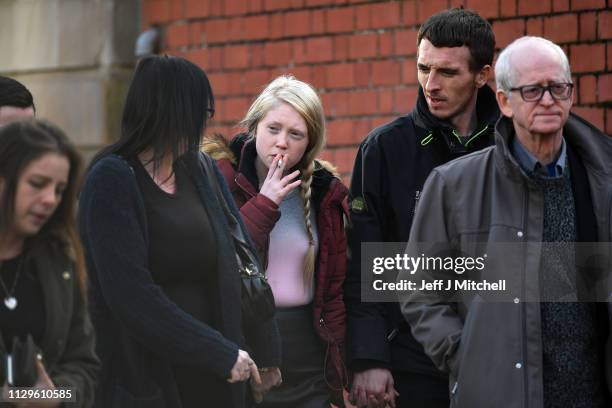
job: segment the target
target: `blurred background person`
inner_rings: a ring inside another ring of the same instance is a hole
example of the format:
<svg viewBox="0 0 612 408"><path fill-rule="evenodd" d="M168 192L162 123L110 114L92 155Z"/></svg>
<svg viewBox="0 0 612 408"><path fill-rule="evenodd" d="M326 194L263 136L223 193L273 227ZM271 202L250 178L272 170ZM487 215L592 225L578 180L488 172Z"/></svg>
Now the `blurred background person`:
<svg viewBox="0 0 612 408"><path fill-rule="evenodd" d="M53 390L57 387L67 387L76 398L76 407L88 407L92 405L95 380L100 363L94 353L94 331L88 316L85 298L85 284L86 276L82 249L75 227L75 199L81 173L81 159L75 148L59 128L42 121L20 121L0 128L0 287L2 302L0 306L0 355L4 363L7 355L14 352L14 345L33 341L35 353L26 355L28 361L22 366L14 366L12 371L35 372L33 383L36 388ZM27 407L60 407L60 402L28 401ZM6 384L5 370L0 371L1 384ZM42 358L37 359L38 352Z"/></svg>
<svg viewBox="0 0 612 408"><path fill-rule="evenodd" d="M323 108L320 99L311 86L290 76L280 76L268 85L252 104L242 123L248 132L236 136L229 145L220 137L205 141L204 148L217 162L240 209L241 214L266 266L266 274L273 291L277 308L276 314L282 339L282 386L271 390L264 399L262 407L328 407L331 399L336 405L343 406L342 391L346 375L343 363L343 351L345 335L345 313L342 290L345 274L346 241L343 229L343 217L348 192L329 163L315 159L325 145L325 125ZM278 373L264 372L264 383L267 376L274 378Z"/></svg>
<svg viewBox="0 0 612 408"><path fill-rule="evenodd" d="M33 118L35 114L35 108L32 95L28 89L21 83L9 77L0 76L0 127L17 120Z"/></svg>
<svg viewBox="0 0 612 408"><path fill-rule="evenodd" d="M240 408L245 406L246 387L244 382L252 376L259 382L257 366L246 349L245 338L253 346L254 356L261 367L278 366L280 358L278 332L273 320L243 333L239 298L241 287L235 254L227 221L200 162L209 159L198 151L208 120L214 112L214 100L209 81L204 71L185 59L165 56L144 57L138 64L128 92L122 119L122 133L118 141L102 151L93 159L81 195L79 223L91 277L92 319L100 336L97 347L102 363L102 370L96 402L97 407L217 407ZM221 176L216 174L228 201L232 203ZM237 209L232 205L235 216L239 219Z"/></svg>

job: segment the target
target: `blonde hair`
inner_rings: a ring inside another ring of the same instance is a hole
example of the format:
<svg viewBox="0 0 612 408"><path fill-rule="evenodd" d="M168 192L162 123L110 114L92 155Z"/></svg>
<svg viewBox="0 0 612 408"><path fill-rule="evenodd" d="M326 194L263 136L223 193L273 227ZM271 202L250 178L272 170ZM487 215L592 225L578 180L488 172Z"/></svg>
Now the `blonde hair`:
<svg viewBox="0 0 612 408"><path fill-rule="evenodd" d="M303 156L295 167L300 170L301 178L300 192L304 203L304 219L309 241L309 247L304 265L304 283L309 284L314 274L316 257L313 232L310 219L311 215L311 186L313 173L315 169L315 159L323 149L326 141L325 118L322 103L314 88L308 84L288 75L281 75L271 82L257 97L250 107L241 123L247 130L251 138L255 138L258 124L269 111L281 103L286 103L298 112L306 123L307 128L308 144Z"/></svg>

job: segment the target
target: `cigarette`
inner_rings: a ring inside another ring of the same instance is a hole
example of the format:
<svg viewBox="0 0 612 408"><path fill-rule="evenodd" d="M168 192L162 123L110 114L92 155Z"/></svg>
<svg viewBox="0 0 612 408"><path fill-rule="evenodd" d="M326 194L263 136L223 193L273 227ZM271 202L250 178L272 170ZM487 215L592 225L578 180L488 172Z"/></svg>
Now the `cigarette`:
<svg viewBox="0 0 612 408"><path fill-rule="evenodd" d="M277 162L277 167L279 168L281 167L283 163L282 159L278 159L280 160Z"/></svg>

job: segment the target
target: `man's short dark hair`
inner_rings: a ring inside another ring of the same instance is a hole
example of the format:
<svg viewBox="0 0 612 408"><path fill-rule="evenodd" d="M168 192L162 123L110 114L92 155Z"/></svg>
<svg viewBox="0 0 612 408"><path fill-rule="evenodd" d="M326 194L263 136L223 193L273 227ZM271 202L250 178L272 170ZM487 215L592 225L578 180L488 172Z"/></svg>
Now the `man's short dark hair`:
<svg viewBox="0 0 612 408"><path fill-rule="evenodd" d="M424 22L419 31L417 38L417 46L421 44L422 39L426 39L432 43L436 48L447 47L460 47L465 45L469 48L471 56L470 63L470 67L471 71L476 72L486 65L492 65L495 46L495 37L491 25L484 19L474 12L460 8L454 8L443 11L432 16Z"/></svg>
<svg viewBox="0 0 612 408"><path fill-rule="evenodd" d="M8 77L0 76L0 107L9 106L21 108L27 108L32 107L35 111L33 97L29 90L22 84L14 79Z"/></svg>

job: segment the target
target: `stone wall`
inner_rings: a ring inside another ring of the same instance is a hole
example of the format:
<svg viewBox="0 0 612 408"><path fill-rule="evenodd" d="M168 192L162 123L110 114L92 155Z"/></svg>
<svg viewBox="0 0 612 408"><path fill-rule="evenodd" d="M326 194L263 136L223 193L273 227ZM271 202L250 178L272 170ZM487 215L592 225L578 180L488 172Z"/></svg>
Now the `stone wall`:
<svg viewBox="0 0 612 408"><path fill-rule="evenodd" d="M0 75L10 76L24 83L33 94L38 117L47 119L61 126L88 156L117 136L123 100L134 63L133 50L140 26L140 2L136 0L1 0L0 8Z"/></svg>

